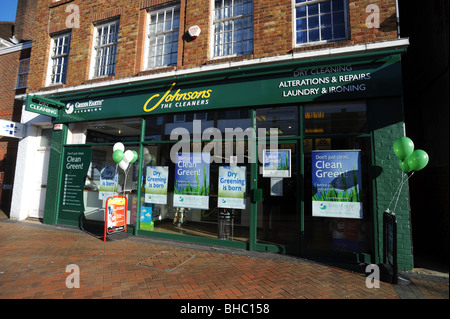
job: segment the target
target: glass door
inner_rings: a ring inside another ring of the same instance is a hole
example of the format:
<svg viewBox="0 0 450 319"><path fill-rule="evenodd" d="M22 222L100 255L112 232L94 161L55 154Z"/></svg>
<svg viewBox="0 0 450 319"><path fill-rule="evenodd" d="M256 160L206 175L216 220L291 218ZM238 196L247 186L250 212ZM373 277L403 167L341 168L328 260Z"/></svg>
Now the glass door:
<svg viewBox="0 0 450 319"><path fill-rule="evenodd" d="M263 201L257 203L257 239L258 243L263 244L275 245L282 248L286 253L295 254L299 254L299 240L300 236L299 227L299 212L300 202L298 176L299 152L297 140L287 140L279 143L277 150L269 149L269 145L259 145L259 149L264 159L259 165L258 180L258 188L262 189L263 197ZM278 164L278 168L291 171L278 173L266 169L272 164ZM274 150L275 156L272 155Z"/></svg>

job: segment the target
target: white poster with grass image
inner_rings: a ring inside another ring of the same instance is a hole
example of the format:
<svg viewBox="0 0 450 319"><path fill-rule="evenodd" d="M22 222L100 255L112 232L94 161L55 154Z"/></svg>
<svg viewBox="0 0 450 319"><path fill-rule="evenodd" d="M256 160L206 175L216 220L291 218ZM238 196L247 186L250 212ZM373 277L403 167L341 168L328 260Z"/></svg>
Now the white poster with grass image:
<svg viewBox="0 0 450 319"><path fill-rule="evenodd" d="M312 184L313 188L312 195L312 215L318 217L347 218L354 218L361 219L363 216L363 208L360 195L361 193L361 175L360 154L360 150L345 150L343 151L312 151Z"/></svg>
<svg viewBox="0 0 450 319"><path fill-rule="evenodd" d="M218 201L218 208L224 208L245 209L246 203L245 195L246 187L246 166L220 166L219 169Z"/></svg>
<svg viewBox="0 0 450 319"><path fill-rule="evenodd" d="M101 171L100 174L99 196L99 200L105 200L110 197L117 195L118 183L118 175L115 166L104 166Z"/></svg>
<svg viewBox="0 0 450 319"><path fill-rule="evenodd" d="M167 204L168 175L169 171L168 166L147 166L146 169L145 194L145 203L162 204Z"/></svg>
<svg viewBox="0 0 450 319"><path fill-rule="evenodd" d="M173 206L176 207L192 208L197 209L209 209L209 195L210 185L209 181L210 171L210 153L183 153L177 155L175 166L175 178L174 189Z"/></svg>
<svg viewBox="0 0 450 319"><path fill-rule="evenodd" d="M267 177L290 178L291 176L291 151L292 150L288 149L267 150L267 149L263 151L263 177Z"/></svg>

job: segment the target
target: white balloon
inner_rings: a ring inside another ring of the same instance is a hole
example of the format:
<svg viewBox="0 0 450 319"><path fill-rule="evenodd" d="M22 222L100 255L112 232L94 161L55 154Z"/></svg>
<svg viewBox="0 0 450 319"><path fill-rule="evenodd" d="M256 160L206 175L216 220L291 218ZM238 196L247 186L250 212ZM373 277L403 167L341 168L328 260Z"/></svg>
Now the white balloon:
<svg viewBox="0 0 450 319"><path fill-rule="evenodd" d="M124 154L123 162L124 160L127 164L131 162L131 161L134 157L134 155L132 151L131 150L127 150Z"/></svg>
<svg viewBox="0 0 450 319"><path fill-rule="evenodd" d="M119 164L118 163L119 167L125 171L128 167L129 163L124 161L123 159Z"/></svg>
<svg viewBox="0 0 450 319"><path fill-rule="evenodd" d="M117 142L113 147L113 152L115 152L117 150L121 150L123 153L125 148L124 146L121 142Z"/></svg>
<svg viewBox="0 0 450 319"><path fill-rule="evenodd" d="M149 150L147 148L143 148L143 153L145 154L149 154Z"/></svg>
<svg viewBox="0 0 450 319"><path fill-rule="evenodd" d="M151 155L147 153L146 155L145 153L143 157L144 161L144 165L146 165L151 162L152 158L152 156Z"/></svg>

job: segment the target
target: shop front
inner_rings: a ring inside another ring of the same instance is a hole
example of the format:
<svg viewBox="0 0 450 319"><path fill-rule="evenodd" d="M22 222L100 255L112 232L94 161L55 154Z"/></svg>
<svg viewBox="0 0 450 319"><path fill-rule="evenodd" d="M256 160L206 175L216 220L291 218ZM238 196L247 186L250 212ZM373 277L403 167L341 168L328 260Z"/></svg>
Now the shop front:
<svg viewBox="0 0 450 319"><path fill-rule="evenodd" d="M64 103L54 122L50 160L44 223L81 226L98 224L102 228L105 218L105 205L108 197L118 195L127 196L127 229L130 234L163 238L246 249L302 255L349 256L358 260L377 262L381 253L380 218L389 195L385 186L394 178L401 178L401 172L392 168L391 145L396 138L403 135L401 92L400 51L391 51L306 61L302 60L187 74L176 73L146 81L55 94L49 98ZM138 158L125 164L113 154L120 145L123 152L134 151ZM407 197L401 199L407 215Z"/></svg>

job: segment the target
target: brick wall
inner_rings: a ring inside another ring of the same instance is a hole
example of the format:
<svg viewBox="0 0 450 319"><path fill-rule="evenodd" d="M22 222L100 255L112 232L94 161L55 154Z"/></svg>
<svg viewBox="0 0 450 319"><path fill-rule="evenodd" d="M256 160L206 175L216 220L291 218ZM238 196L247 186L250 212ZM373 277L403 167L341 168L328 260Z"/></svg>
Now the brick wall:
<svg viewBox="0 0 450 319"><path fill-rule="evenodd" d="M15 95L25 93L25 89L16 89L17 78L18 74L19 61L30 57L30 53L31 49L24 49L26 50L17 51L0 55L0 119L17 122L21 121L22 102L15 99ZM0 137L0 173L3 177L3 185L11 185L13 184L16 161L18 144L18 138ZM11 189L0 189L1 197L1 209L8 213L11 201Z"/></svg>
<svg viewBox="0 0 450 319"><path fill-rule="evenodd" d="M38 0L19 0L18 2L16 15L15 28L15 36L18 41L24 41L33 40L33 37L35 18L34 14Z"/></svg>
<svg viewBox="0 0 450 319"><path fill-rule="evenodd" d="M166 72L174 67L147 71L142 71L146 17L146 11L159 8L164 5L179 3L181 12L177 69L190 68L232 60L254 59L311 50L389 40L397 38L395 11L395 0L378 1L370 0L349 0L349 12L350 36L348 40L295 48L293 44L293 34L292 21L293 9L291 0L254 0L254 53L249 55L222 59L213 59L209 56L211 0L182 0L178 1L164 0L147 0L143 1L111 0L85 1L77 0L54 3L49 0L39 0L35 17L35 35L29 83L29 92L45 89L45 83L50 43L50 34L71 30L72 38L67 80L65 86L75 86L86 83L137 76L144 74ZM119 43L115 76L105 79L89 80L89 69L94 28L93 23L113 17L120 17ZM371 3L377 4L380 9L380 21L381 25L379 29L367 29L365 22L367 17L366 6ZM77 4L80 14L80 28L67 29L66 20L73 11L65 12L66 8L72 4ZM198 25L202 31L199 37L192 41L185 34L191 25Z"/></svg>
<svg viewBox="0 0 450 319"><path fill-rule="evenodd" d="M413 263L413 257L411 237L409 197L408 185L407 183L403 186L400 197L396 206L395 205L397 196L394 196L402 180L402 172L399 168L398 163L398 158L392 150L392 146L397 138L404 135L402 101L399 97L395 99L385 99L369 100L369 106L372 110L372 117L374 152L374 171L378 171L380 175L375 178L376 187L375 194L377 206L375 212L378 223L378 249L379 255L382 259L383 253L383 213L388 207L392 212L395 206L395 212L397 220L397 251L398 265L399 269L406 270L412 269Z"/></svg>

